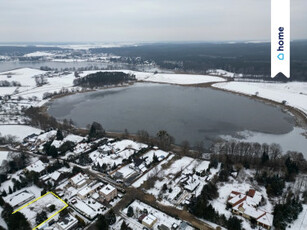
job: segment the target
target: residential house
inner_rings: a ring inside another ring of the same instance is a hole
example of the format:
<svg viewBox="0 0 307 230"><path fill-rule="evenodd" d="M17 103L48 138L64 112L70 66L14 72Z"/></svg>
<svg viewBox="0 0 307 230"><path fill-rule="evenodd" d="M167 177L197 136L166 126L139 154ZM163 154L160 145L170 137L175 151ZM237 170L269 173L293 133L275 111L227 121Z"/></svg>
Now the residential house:
<svg viewBox="0 0 307 230"><path fill-rule="evenodd" d="M35 195L32 193L26 190L23 191L18 193L12 196L7 200L5 201L8 203L15 209L15 208L20 207L25 204L29 202L35 198Z"/></svg>
<svg viewBox="0 0 307 230"><path fill-rule="evenodd" d="M70 178L70 181L72 185L76 188L80 188L84 186L87 182L88 177L81 173L79 173L74 176Z"/></svg>
<svg viewBox="0 0 307 230"><path fill-rule="evenodd" d="M108 200L108 202L115 198L117 195L117 189L112 186L109 184L105 186L99 191L100 195L102 195L107 202Z"/></svg>
<svg viewBox="0 0 307 230"><path fill-rule="evenodd" d="M39 174L39 175L43 175L45 171L46 167L44 163L40 160L37 161L28 166L24 169L27 172L35 172Z"/></svg>
<svg viewBox="0 0 307 230"><path fill-rule="evenodd" d="M232 212L235 214L242 216L247 219L251 220L255 220L259 226L261 226L267 229L271 228L273 224L273 215L263 210L258 207L261 202L262 198L262 197L261 193L254 190L255 189L251 189L245 194L243 194L239 192L233 191L231 193L228 199L227 203L231 205L232 207Z"/></svg>
<svg viewBox="0 0 307 230"><path fill-rule="evenodd" d="M154 215L150 214L146 216L145 216L142 221L142 224L148 228L150 228L150 230L157 221L158 220Z"/></svg>
<svg viewBox="0 0 307 230"><path fill-rule="evenodd" d="M64 217L59 221L56 224L59 230L70 230L74 228L78 225L78 220L74 217L72 215L68 214L68 215Z"/></svg>

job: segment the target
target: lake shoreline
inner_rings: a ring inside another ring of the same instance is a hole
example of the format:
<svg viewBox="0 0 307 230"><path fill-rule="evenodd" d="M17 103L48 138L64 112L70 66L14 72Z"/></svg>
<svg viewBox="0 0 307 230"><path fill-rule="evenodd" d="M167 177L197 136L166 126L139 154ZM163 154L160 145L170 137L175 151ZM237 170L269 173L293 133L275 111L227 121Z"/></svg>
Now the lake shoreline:
<svg viewBox="0 0 307 230"><path fill-rule="evenodd" d="M167 85L172 85L188 87L209 88L213 90L218 90L237 95L247 97L256 101L279 108L284 113L288 113L292 118L293 116L294 127L299 127L306 129L307 120L301 112L296 109L286 105L267 99L253 96L241 93L231 91L217 88L212 86L215 82L199 84L187 85L174 84L153 82L137 81L131 84L122 86L106 87L95 90L88 90L83 92L93 92L106 89L118 88L127 87L139 83L145 83ZM82 92L76 92L63 95L58 95L52 98L46 103L42 107L42 111L43 109L45 115L52 116L48 112L49 107L49 103L56 99L74 94L84 93ZM110 130L106 132L108 137L114 137L112 138L120 137L124 136L124 132L118 131L112 131ZM86 133L87 128L78 127L74 127L82 133ZM136 139L136 135L134 133L130 133L128 138ZM176 143L176 146L180 146L180 144ZM303 133L302 136L307 137ZM280 133L275 135L281 135Z"/></svg>

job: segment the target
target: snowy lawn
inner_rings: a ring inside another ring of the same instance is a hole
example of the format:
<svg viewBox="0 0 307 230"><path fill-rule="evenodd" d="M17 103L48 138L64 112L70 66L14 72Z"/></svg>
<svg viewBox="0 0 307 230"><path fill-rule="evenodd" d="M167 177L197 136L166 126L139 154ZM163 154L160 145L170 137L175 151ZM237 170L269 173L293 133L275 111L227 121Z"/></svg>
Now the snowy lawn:
<svg viewBox="0 0 307 230"><path fill-rule="evenodd" d="M166 159L162 161L156 166L152 169L146 173L132 184L133 187L137 188L141 186L147 179L153 176L158 172L161 172L162 168L162 164L163 165L170 161L174 156L173 154L169 156L168 155L167 159Z"/></svg>
<svg viewBox="0 0 307 230"><path fill-rule="evenodd" d="M0 133L2 136L9 135L16 136L18 141L21 141L26 137L34 133L37 134L39 134L43 131L41 130L30 126L22 125L0 125Z"/></svg>
<svg viewBox="0 0 307 230"><path fill-rule="evenodd" d="M148 214L150 214L157 218L157 222L154 225L153 229L158 229L157 226L163 224L171 229L171 228L174 223L178 225L180 225L181 221L174 218L148 205L137 200L134 201L134 202L129 205L129 206L133 208L134 213L134 217L131 218L138 220L137 219L140 215L141 217L141 211L142 211L147 208ZM125 214L127 214L128 208L128 207L121 211Z"/></svg>
<svg viewBox="0 0 307 230"><path fill-rule="evenodd" d="M48 194L44 196L36 201L21 209L20 212L24 214L31 224L32 228L37 226L35 219L38 212L39 213L43 211L46 211L47 215L48 218L56 213L66 206L66 204L56 197L51 193L48 193ZM53 211L48 210L48 205L55 205L55 210Z"/></svg>

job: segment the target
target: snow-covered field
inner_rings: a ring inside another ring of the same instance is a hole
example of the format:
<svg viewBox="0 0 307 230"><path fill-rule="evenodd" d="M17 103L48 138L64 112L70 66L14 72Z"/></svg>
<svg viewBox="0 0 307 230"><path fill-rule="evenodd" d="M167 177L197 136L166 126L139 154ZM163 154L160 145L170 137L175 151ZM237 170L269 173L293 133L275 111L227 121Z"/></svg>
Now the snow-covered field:
<svg viewBox="0 0 307 230"><path fill-rule="evenodd" d="M146 74L148 75L140 74L136 73L136 78L139 80L151 82L163 83L167 83L185 85L215 82L221 82L225 81L223 78L206 75L201 75L181 74Z"/></svg>
<svg viewBox="0 0 307 230"><path fill-rule="evenodd" d="M43 131L41 130L30 126L22 125L0 125L0 134L3 136L7 135L11 135L17 137L17 141L21 141L26 137L34 133L37 134L41 133Z"/></svg>
<svg viewBox="0 0 307 230"><path fill-rule="evenodd" d="M37 52L29 53L24 55L24 57L42 57L49 56L53 56L54 54L46 52L42 52L38 51Z"/></svg>
<svg viewBox="0 0 307 230"><path fill-rule="evenodd" d="M46 72L37 69L27 68L20 68L22 69L18 69L4 72L0 73L0 81L3 80L10 81L8 82L15 81L19 82L22 86L27 87L34 87L35 85L35 80L33 77L37 75L43 74ZM10 78L6 77L8 76L12 76Z"/></svg>
<svg viewBox="0 0 307 230"><path fill-rule="evenodd" d="M262 83L240 82L227 82L225 83L218 83L213 85L213 87L219 88L227 90L241 93L249 95L257 95L262 98L269 99L280 103L286 101L287 105L294 107L302 111L307 114L307 82L300 82L278 83Z"/></svg>

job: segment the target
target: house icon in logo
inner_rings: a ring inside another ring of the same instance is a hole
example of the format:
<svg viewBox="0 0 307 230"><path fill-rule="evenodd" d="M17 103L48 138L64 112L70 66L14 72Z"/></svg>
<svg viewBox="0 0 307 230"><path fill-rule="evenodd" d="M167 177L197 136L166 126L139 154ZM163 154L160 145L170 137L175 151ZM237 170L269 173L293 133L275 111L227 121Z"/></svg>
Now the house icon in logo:
<svg viewBox="0 0 307 230"><path fill-rule="evenodd" d="M280 60L284 60L284 55L285 54L281 53L276 57Z"/></svg>

